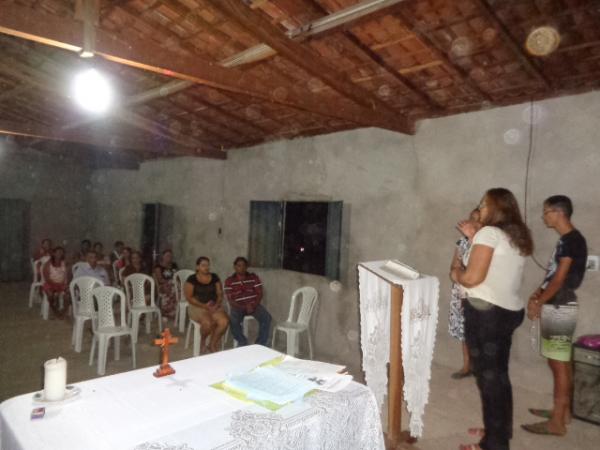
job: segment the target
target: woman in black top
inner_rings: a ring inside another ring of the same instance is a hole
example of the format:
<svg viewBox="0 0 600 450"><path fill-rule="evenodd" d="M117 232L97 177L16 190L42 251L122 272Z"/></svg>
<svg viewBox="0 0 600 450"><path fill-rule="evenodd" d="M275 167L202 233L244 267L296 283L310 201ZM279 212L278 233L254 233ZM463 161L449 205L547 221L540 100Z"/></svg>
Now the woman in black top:
<svg viewBox="0 0 600 450"><path fill-rule="evenodd" d="M229 317L222 308L223 292L222 286L219 277L215 274L210 272L210 262L209 258L202 256L197 259L196 264L196 273L187 279L184 288L185 295L189 304L188 311L191 320L198 322L201 326L201 348L202 353L215 352L220 348L221 339L229 324ZM208 345L207 343L207 337L211 336Z"/></svg>

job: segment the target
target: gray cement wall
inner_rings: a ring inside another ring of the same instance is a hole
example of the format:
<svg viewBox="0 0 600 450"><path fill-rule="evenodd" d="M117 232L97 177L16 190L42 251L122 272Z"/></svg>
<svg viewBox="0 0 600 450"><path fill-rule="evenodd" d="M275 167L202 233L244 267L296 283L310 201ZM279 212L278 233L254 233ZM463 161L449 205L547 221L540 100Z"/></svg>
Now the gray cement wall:
<svg viewBox="0 0 600 450"><path fill-rule="evenodd" d="M419 168L418 191L422 206L420 210L420 226L416 242L416 266L441 277L440 320L435 358L440 363L459 367L461 358L459 345L449 337L446 331L450 282L447 276L453 245L459 234L453 228L458 218L465 217L478 203L487 188L499 186L507 187L515 193L523 210L526 166L529 146L530 105L525 104L422 122L415 137L415 145ZM574 222L587 238L590 254L598 254L600 250L598 193L600 189L600 129L597 122L600 117L600 92L538 102L534 105L533 152L530 170L527 217L536 245L535 256L545 266L558 237L552 230L546 229L541 219L543 200L553 194L565 194L571 197L575 206ZM515 382L548 391L550 378L541 357L535 355L530 346L530 322L526 319L524 325L516 332L512 354ZM577 334L600 332L600 272L588 272L579 293L581 311ZM522 293L525 298L537 288L544 272L530 259L525 268Z"/></svg>
<svg viewBox="0 0 600 450"><path fill-rule="evenodd" d="M72 162L61 160L57 157L21 148L2 142L0 146L0 198L22 199L30 203L30 254L39 247L41 240L47 237L52 239L55 245L63 245L70 251L74 251L83 237L88 236L90 225L88 221L89 194L91 170Z"/></svg>
<svg viewBox="0 0 600 450"><path fill-rule="evenodd" d="M415 137L410 137L381 130L366 129L292 141L278 142L230 152L225 162L185 158L145 163L138 172L105 170L95 172L92 181L94 233L107 242L120 238L139 244L141 203L158 201L175 206L177 215L174 247L181 266L193 267L193 259L200 254L212 256L214 269L222 276L228 275L232 258L247 251L249 200L344 200L344 235L342 288L337 291L326 278L278 270L257 270L266 283L265 302L277 321L286 319L291 291L305 284L316 286L321 296L316 325L316 358L345 363L358 375L360 364L356 272L357 261L398 257L441 279L440 317L435 357L439 363L457 367L461 364L460 346L446 334L449 294L448 266L458 234L453 225L475 207L486 188L503 186L513 190L523 206L526 163L529 145L528 104L424 121ZM600 221L596 198L600 186L597 142L599 142L600 92L536 103L533 132L533 158L531 166L528 217L536 242L536 256L545 264L558 237L541 224L541 201L551 194L565 193L575 201L575 224L587 235L591 254L600 253L596 223ZM514 382L547 391L550 379L542 361L530 348L528 321L515 335L513 358ZM581 318L577 333L599 332L600 304L597 297L600 275L590 272L580 292ZM544 274L530 261L525 270L523 295L529 295Z"/></svg>

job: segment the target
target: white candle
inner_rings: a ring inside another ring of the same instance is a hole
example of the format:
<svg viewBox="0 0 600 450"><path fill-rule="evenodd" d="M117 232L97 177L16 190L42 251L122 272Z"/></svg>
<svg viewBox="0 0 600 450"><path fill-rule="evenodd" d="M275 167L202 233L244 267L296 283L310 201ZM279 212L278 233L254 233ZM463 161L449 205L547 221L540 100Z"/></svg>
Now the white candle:
<svg viewBox="0 0 600 450"><path fill-rule="evenodd" d="M67 364L66 360L61 357L49 360L44 363L44 399L48 401L56 401L64 398L66 385L66 376Z"/></svg>

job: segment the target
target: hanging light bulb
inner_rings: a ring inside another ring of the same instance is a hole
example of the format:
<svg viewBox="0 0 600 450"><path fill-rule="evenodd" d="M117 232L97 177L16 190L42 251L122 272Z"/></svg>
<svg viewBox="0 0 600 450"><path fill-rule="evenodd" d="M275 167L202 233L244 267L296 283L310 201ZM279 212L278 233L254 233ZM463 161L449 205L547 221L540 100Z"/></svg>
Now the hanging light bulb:
<svg viewBox="0 0 600 450"><path fill-rule="evenodd" d="M113 99L113 91L107 79L99 72L95 69L87 69L75 76L73 86L73 93L76 103L82 108L92 113L101 114L107 111L111 104Z"/></svg>

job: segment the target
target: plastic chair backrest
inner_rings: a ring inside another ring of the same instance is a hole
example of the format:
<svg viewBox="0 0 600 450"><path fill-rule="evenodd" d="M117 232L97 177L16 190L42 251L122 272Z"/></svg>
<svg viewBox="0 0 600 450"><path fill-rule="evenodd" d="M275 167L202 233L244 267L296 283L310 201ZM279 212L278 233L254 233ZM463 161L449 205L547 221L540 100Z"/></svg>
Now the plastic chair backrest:
<svg viewBox="0 0 600 450"><path fill-rule="evenodd" d="M154 279L147 275L139 273L134 273L125 278L124 282L127 301L130 307L146 307L145 292L145 287L146 283L150 283L150 306L155 307L154 294L155 296L155 286Z"/></svg>
<svg viewBox="0 0 600 450"><path fill-rule="evenodd" d="M92 290L93 301L97 304L98 309L92 322L94 331L97 331L104 328L119 326L121 327L126 326L125 295L121 290L110 286L101 286ZM115 297L119 297L120 315L120 321L117 325L114 315L113 304Z"/></svg>
<svg viewBox="0 0 600 450"><path fill-rule="evenodd" d="M118 264L119 260L115 260L112 264L113 276L116 283L120 282L119 271L117 264Z"/></svg>
<svg viewBox="0 0 600 450"><path fill-rule="evenodd" d="M183 269L176 272L173 277L174 290L175 292L177 302L185 301L184 286L187 279L195 273L195 271L186 269Z"/></svg>
<svg viewBox="0 0 600 450"><path fill-rule="evenodd" d="M287 321L290 322L295 322L299 324L308 325L310 321L312 313L317 302L318 294L315 288L307 286L297 289L292 295L289 315ZM301 303L296 316L296 306L299 301L299 297L301 297Z"/></svg>
<svg viewBox="0 0 600 450"><path fill-rule="evenodd" d="M84 264L86 264L86 262L80 261L75 263L74 263L71 269L71 272L74 277L75 275L76 271L77 273L78 268Z"/></svg>
<svg viewBox="0 0 600 450"><path fill-rule="evenodd" d="M43 283L42 275L42 269L43 263L41 259L35 260L31 259L32 268L33 274L33 282L36 283Z"/></svg>
<svg viewBox="0 0 600 450"><path fill-rule="evenodd" d="M95 278L88 276L81 276L83 277L78 277L72 280L69 286L74 312L76 314L91 316L94 311L93 307L92 290L97 287L103 286L103 282Z"/></svg>

